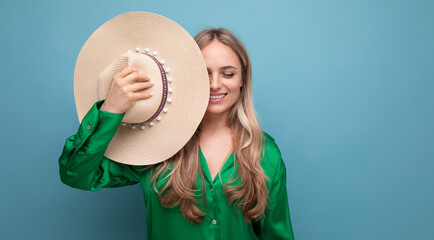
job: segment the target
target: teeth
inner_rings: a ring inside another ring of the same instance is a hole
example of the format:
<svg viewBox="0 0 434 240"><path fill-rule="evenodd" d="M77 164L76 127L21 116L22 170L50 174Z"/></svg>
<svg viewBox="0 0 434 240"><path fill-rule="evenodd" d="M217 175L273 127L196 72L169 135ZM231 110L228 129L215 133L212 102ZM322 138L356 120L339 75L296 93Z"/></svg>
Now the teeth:
<svg viewBox="0 0 434 240"><path fill-rule="evenodd" d="M211 99L216 99L224 97L226 94L221 94L223 95L210 96Z"/></svg>

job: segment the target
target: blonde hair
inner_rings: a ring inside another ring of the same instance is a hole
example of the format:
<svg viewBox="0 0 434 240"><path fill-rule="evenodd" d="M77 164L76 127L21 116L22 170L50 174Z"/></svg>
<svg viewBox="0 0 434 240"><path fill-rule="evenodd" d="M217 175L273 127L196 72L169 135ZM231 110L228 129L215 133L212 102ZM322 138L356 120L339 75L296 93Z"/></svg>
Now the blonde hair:
<svg viewBox="0 0 434 240"><path fill-rule="evenodd" d="M223 28L216 29L212 28L201 31L195 38L200 50L215 39L230 47L237 55L242 65L242 73L243 85L240 96L231 109L227 122L232 132L235 153L234 160L238 165L238 170L236 177L224 184L224 191L229 205L233 205L233 211L240 207L245 222L250 223L252 218L256 222L263 214L267 205L268 197L268 191L265 184L268 179L259 163L264 153L263 147L264 135L255 114L252 97L252 75L250 59L245 48L239 39L228 30ZM195 197L202 197L203 201L206 197L204 178L199 161L199 127L187 144L176 154L171 158L161 163L151 166L151 178L150 183L158 194L162 206L168 208L179 206L184 218L191 223L195 222L200 223L202 217L206 214L197 207L198 201ZM196 183L198 175L201 174L203 195L196 194ZM239 186L229 186L236 181L240 176L242 180Z"/></svg>

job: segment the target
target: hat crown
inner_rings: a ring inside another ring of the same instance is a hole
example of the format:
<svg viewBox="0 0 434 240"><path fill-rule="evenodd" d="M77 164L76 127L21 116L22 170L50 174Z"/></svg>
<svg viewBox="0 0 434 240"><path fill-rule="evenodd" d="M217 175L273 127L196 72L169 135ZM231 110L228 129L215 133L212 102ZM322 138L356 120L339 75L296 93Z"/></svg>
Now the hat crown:
<svg viewBox="0 0 434 240"><path fill-rule="evenodd" d="M114 77L123 70L124 66L134 66L139 72L148 76L154 83L152 87L138 92L152 92L153 96L147 99L136 101L131 108L126 111L122 121L128 123L137 123L144 122L150 119L158 109L163 99L163 86L162 75L157 64L150 56L140 53L132 52L124 54L107 66L100 74L98 80L98 85L97 89L98 93L98 100L105 99L107 96Z"/></svg>

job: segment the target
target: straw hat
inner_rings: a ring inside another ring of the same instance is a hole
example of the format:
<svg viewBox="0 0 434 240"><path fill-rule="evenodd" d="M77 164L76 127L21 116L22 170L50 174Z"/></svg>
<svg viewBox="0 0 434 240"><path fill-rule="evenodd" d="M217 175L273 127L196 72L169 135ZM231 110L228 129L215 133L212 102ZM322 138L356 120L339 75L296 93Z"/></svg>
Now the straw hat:
<svg viewBox="0 0 434 240"><path fill-rule="evenodd" d="M209 80L205 62L198 46L192 37L181 26L169 19L153 13L143 12L129 12L115 17L102 25L90 36L80 51L76 64L74 76L74 92L78 117L80 122L95 102L106 98L113 75L122 70L124 65L133 65L141 72L146 73L154 82L154 86L143 91L151 91L155 94L150 98L143 100L138 100L125 114L121 124L105 152L105 156L117 162L134 165L145 165L154 164L168 159L178 152L194 134L204 115L209 102Z"/></svg>

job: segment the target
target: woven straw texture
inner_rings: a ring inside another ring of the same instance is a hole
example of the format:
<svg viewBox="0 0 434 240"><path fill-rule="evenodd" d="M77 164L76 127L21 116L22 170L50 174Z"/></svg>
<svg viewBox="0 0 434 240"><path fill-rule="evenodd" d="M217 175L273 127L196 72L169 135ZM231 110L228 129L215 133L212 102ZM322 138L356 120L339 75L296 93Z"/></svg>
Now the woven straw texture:
<svg viewBox="0 0 434 240"><path fill-rule="evenodd" d="M165 67L170 67L168 76L174 80L168 85L174 90L169 95L173 102L165 104L169 112L159 114L163 118L151 127L146 126L144 130L120 126L105 152L105 156L115 161L133 165L145 165L154 164L169 159L185 145L197 128L205 113L209 99L209 81L205 62L200 50L194 40L181 26L167 18L156 14L143 12L130 12L118 16L106 22L91 35L82 48L77 59L74 76L74 92L78 117L80 122L92 106L98 100L98 78L105 68L123 55L129 50L133 51L137 47L142 49L147 48L158 53L157 57L166 61ZM154 94L153 100L161 100L161 93Z"/></svg>

